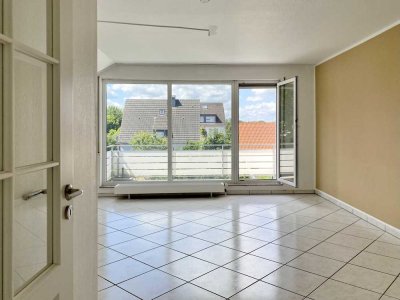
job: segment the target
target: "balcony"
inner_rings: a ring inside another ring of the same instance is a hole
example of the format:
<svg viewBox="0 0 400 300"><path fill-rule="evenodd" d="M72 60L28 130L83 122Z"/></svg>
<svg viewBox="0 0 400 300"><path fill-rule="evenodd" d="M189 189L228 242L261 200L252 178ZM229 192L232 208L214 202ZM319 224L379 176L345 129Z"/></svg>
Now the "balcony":
<svg viewBox="0 0 400 300"><path fill-rule="evenodd" d="M107 176L107 181L166 181L168 178L168 155L167 146L163 145L113 145L107 147L107 158L106 162ZM181 148L172 151L172 176L173 180L231 180L232 156L231 145L225 145L217 144L215 145L205 145L199 150L185 150ZM239 174L240 180L261 180L276 179L276 146L273 144L241 144L239 152Z"/></svg>

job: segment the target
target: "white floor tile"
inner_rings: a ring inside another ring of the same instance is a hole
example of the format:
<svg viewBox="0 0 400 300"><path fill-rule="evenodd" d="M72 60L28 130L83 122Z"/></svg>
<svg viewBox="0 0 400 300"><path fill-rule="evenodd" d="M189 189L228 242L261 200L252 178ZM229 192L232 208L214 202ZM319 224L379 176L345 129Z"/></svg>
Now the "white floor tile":
<svg viewBox="0 0 400 300"><path fill-rule="evenodd" d="M194 257L188 256L184 258L176 261L164 266L159 270L161 270L175 276L187 281L190 281L207 273L219 267L218 266L208 262L196 258Z"/></svg>
<svg viewBox="0 0 400 300"><path fill-rule="evenodd" d="M240 292L231 298L233 300L253 300L257 299L274 300L300 300L304 298L297 294L292 293L283 289L277 287L264 282L258 282Z"/></svg>
<svg viewBox="0 0 400 300"><path fill-rule="evenodd" d="M290 291L301 295L306 296L324 282L326 278L290 267L284 266L271 274L264 278L263 281L285 289Z"/></svg>
<svg viewBox="0 0 400 300"><path fill-rule="evenodd" d="M310 299L321 300L377 300L380 298L380 294L376 293L363 289L350 285L339 282L332 280L328 280L310 295Z"/></svg>
<svg viewBox="0 0 400 300"><path fill-rule="evenodd" d="M172 290L177 287L184 284L185 282L177 278L167 274L158 270L154 270L124 282L119 285L120 287L144 300L152 299Z"/></svg>
<svg viewBox="0 0 400 300"><path fill-rule="evenodd" d="M347 264L331 278L336 280L375 292L379 293L383 293L390 285L394 280L395 276L390 275L368 269L363 268L356 266L351 265Z"/></svg>
<svg viewBox="0 0 400 300"><path fill-rule="evenodd" d="M98 275L115 284L117 284L121 282L142 274L151 270L152 268L142 263L130 258L128 258L109 264L98 269Z"/></svg>
<svg viewBox="0 0 400 300"><path fill-rule="evenodd" d="M206 289L223 297L229 298L241 290L245 288L255 282L256 280L252 278L224 268L219 268L196 279L192 283L196 285Z"/></svg>

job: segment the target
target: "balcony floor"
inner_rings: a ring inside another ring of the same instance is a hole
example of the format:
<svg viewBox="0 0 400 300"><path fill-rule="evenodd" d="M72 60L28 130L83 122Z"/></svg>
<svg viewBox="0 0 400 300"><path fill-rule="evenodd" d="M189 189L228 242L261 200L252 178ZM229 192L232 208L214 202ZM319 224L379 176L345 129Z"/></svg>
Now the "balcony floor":
<svg viewBox="0 0 400 300"><path fill-rule="evenodd" d="M99 198L98 264L99 300L149 299L233 299L237 300L272 299L400 299L400 240L315 195L262 195L256 196L228 196L212 198L168 199L146 199L132 200L112 198Z"/></svg>

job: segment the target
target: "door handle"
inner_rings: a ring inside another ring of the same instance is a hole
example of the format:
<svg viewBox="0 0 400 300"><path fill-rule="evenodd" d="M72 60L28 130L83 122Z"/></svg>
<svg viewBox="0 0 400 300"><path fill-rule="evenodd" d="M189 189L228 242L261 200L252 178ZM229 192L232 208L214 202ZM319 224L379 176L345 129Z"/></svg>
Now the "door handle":
<svg viewBox="0 0 400 300"><path fill-rule="evenodd" d="M47 194L47 190L46 189L42 189L42 190L35 191L30 193L25 194L22 196L23 200L28 200L38 196L42 194Z"/></svg>
<svg viewBox="0 0 400 300"><path fill-rule="evenodd" d="M74 189L71 184L69 184L65 186L64 193L66 199L69 200L70 200L83 194L83 191L80 189Z"/></svg>

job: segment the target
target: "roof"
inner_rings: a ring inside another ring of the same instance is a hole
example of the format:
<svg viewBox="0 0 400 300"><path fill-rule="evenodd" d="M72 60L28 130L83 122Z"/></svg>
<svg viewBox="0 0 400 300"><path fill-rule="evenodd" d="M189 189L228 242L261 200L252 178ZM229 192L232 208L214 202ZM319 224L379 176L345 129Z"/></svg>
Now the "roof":
<svg viewBox="0 0 400 300"><path fill-rule="evenodd" d="M198 99L179 99L173 98L175 102L172 108L172 126L174 137L174 143L179 144L185 144L189 141L196 141L200 140L200 128L211 128L225 126L225 115L223 103L202 102ZM155 99L127 99L125 102L121 127L121 131L119 137L119 143L124 144L128 144L135 133L142 132L153 132L157 130L168 130L167 109L167 100ZM200 123L200 115L216 115L217 119L217 123ZM160 114L160 110L164 110L164 114Z"/></svg>
<svg viewBox="0 0 400 300"><path fill-rule="evenodd" d="M239 142L241 150L250 149L271 149L276 143L276 126L275 122L239 122Z"/></svg>
<svg viewBox="0 0 400 300"><path fill-rule="evenodd" d="M153 132L156 130L168 130L167 119L167 100L149 99L127 99L125 102L121 127L121 132L119 138L119 143L129 143L134 134L140 132ZM185 143L189 140L196 141L200 139L200 125L199 121L200 111L200 100L194 100L179 100L179 105L172 107L173 118L172 119L172 126L174 134L174 143ZM160 110L164 110L165 114L160 116Z"/></svg>
<svg viewBox="0 0 400 300"><path fill-rule="evenodd" d="M200 114L203 115L216 115L217 117L218 123L225 123L225 114L224 107L223 103L207 102L201 102L200 105Z"/></svg>

